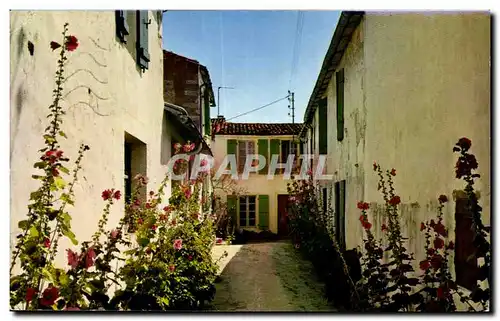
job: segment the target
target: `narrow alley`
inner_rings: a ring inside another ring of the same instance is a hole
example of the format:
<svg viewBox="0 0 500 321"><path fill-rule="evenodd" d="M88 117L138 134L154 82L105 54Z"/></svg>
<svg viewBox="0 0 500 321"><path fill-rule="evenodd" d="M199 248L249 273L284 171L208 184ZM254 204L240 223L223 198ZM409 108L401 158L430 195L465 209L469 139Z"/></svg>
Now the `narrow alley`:
<svg viewBox="0 0 500 321"><path fill-rule="evenodd" d="M227 311L238 312L251 311L262 312L285 311L291 312L308 311L335 311L323 297L323 284L316 279L311 263L302 259L299 254L289 242L281 241L240 245L223 245L214 247L214 259L220 258L224 251L228 251L228 256L220 261L219 265L221 269L220 280L216 285L216 295L211 307L211 311Z"/></svg>

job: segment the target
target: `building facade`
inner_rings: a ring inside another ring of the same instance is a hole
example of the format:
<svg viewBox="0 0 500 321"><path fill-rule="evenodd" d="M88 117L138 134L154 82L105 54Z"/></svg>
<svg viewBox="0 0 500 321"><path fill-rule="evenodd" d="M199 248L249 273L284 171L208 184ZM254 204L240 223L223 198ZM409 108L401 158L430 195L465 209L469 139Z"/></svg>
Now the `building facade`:
<svg viewBox="0 0 500 321"><path fill-rule="evenodd" d="M288 198L287 193L287 184L292 180L283 178L283 170L278 169L270 180L268 174L272 174L268 165L273 155L277 155L279 163L284 164L290 154L301 156L302 148L297 140L297 136L303 124L271 123L237 123L227 122L222 116L216 119L211 119L214 131L211 145L214 155L216 168L221 165L226 155L236 155L238 177L236 181L237 192L233 194L215 191L222 200L226 200L231 215L239 228L256 231L270 231L286 238L288 234L286 206ZM257 173L249 173L248 179L242 179L242 176L247 155L255 155L257 154L264 155L267 165Z"/></svg>
<svg viewBox="0 0 500 321"><path fill-rule="evenodd" d="M68 138L60 141L64 155L75 161L80 143L89 145L90 149L85 155L75 188L75 206L69 209L72 219L72 226L78 240L88 240L95 231L104 205L101 201L102 190L113 188L120 190L124 196L111 208L108 226L115 226L124 213L124 200L130 196L133 177L138 174L146 175L150 180L142 196L148 191L156 189L167 173L167 165L171 155L171 146L176 136L189 137L197 146L202 144L201 134L179 118L166 110L162 82L164 78L162 40L162 11L10 11L10 55L11 131L10 135L11 185L11 241L18 233L17 222L25 217L31 191L38 187L38 182L30 177L38 171L32 167L40 156L38 151L43 145L44 128L48 125L47 116L52 99L58 55L50 46L51 41L64 43L61 35L64 23L69 22L68 34L76 36L79 44L75 51L68 52L62 106L66 113L61 128ZM65 266L65 252L61 250L55 262ZM72 244L63 238L60 243L60 249L72 248ZM166 189L166 201L171 192L169 183Z"/></svg>
<svg viewBox="0 0 500 321"><path fill-rule="evenodd" d="M378 178L373 169L374 162L389 170L396 169L395 183L396 193L401 196L402 231L409 239L409 251L415 253L415 261L419 262L425 256L424 237L419 228L421 222L437 216L438 195L446 194L451 201L445 206L444 220L449 231L449 239L457 243L451 269L460 285L469 287L464 280L465 271L475 269L474 263L466 262L466 257L473 252L470 225L460 208L465 183L455 178L454 167L458 156L451 150L460 137L467 137L472 140L472 151L478 159L480 178L476 184L483 210L483 220L488 226L490 219L490 164L491 30L491 15L487 13L465 13L429 14L342 12L305 114L305 125L300 137L306 141L306 149L328 155L327 171L334 176L334 181L321 186L336 199L336 223L339 227L338 240L348 249L362 245L363 232L359 219L358 201L368 201L376 238L383 237L380 227L385 221L382 208L383 200L377 185Z"/></svg>

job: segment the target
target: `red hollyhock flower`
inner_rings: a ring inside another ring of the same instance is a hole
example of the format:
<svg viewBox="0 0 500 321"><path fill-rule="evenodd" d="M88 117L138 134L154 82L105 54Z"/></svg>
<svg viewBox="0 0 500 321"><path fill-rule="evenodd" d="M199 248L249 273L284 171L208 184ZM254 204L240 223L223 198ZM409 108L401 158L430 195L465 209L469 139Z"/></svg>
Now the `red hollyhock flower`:
<svg viewBox="0 0 500 321"><path fill-rule="evenodd" d="M460 147L466 151L471 148L471 140L465 137L463 137L459 139L456 145Z"/></svg>
<svg viewBox="0 0 500 321"><path fill-rule="evenodd" d="M40 303L44 306L52 306L59 297L59 290L55 287L51 286L44 290L41 300L40 299Z"/></svg>
<svg viewBox="0 0 500 321"><path fill-rule="evenodd" d="M162 209L166 212L169 212L173 209L169 206L166 206Z"/></svg>
<svg viewBox="0 0 500 321"><path fill-rule="evenodd" d="M141 225L142 225L144 221L143 220L142 218L139 218L137 221L138 224Z"/></svg>
<svg viewBox="0 0 500 321"><path fill-rule="evenodd" d="M395 206L399 204L400 204L401 200L399 196L395 196L393 197L389 200L389 204L393 206Z"/></svg>
<svg viewBox="0 0 500 321"><path fill-rule="evenodd" d="M111 198L113 194L113 191L109 189L102 191L102 197L104 201L105 201Z"/></svg>
<svg viewBox="0 0 500 321"><path fill-rule="evenodd" d="M359 220L362 224L365 220L365 219L364 215L360 215Z"/></svg>
<svg viewBox="0 0 500 321"><path fill-rule="evenodd" d="M442 264L443 257L440 255L437 254L432 257L430 262L433 268L436 269L440 268Z"/></svg>
<svg viewBox="0 0 500 321"><path fill-rule="evenodd" d="M79 262L79 258L76 252L74 252L70 249L67 249L67 253L68 265L70 265L72 268L73 269L77 267Z"/></svg>
<svg viewBox="0 0 500 321"><path fill-rule="evenodd" d="M369 204L365 202L361 202L360 200L357 205L358 209L363 210L368 210L369 208Z"/></svg>
<svg viewBox="0 0 500 321"><path fill-rule="evenodd" d="M428 260L425 260L421 261L419 265L421 270L425 271L430 268L430 262Z"/></svg>
<svg viewBox="0 0 500 321"><path fill-rule="evenodd" d="M157 228L157 226L153 224L151 227L151 228L154 232Z"/></svg>
<svg viewBox="0 0 500 321"><path fill-rule="evenodd" d="M37 294L37 290L33 288L31 288L31 287L27 289L26 294L26 301L28 302L32 301L33 297Z"/></svg>
<svg viewBox="0 0 500 321"><path fill-rule="evenodd" d="M366 221L362 223L364 229L365 228L367 230L371 229L372 225L370 222Z"/></svg>
<svg viewBox="0 0 500 321"><path fill-rule="evenodd" d="M184 191L184 194L187 199L188 199L190 198L192 193L190 188L186 188Z"/></svg>
<svg viewBox="0 0 500 321"><path fill-rule="evenodd" d="M420 228L420 232L421 231L425 230L426 226L425 223L421 222Z"/></svg>
<svg viewBox="0 0 500 321"><path fill-rule="evenodd" d="M382 224L381 228L382 232L386 232L387 231L387 227L386 224Z"/></svg>
<svg viewBox="0 0 500 321"><path fill-rule="evenodd" d="M436 224L434 220L432 219L430 223L430 227L434 227Z"/></svg>
<svg viewBox="0 0 500 321"><path fill-rule="evenodd" d="M435 254L436 250L434 248L431 248L427 249L427 255L429 256L433 256Z"/></svg>
<svg viewBox="0 0 500 321"><path fill-rule="evenodd" d="M447 237L447 231L444 225L440 222L439 222L433 226L434 231L440 235L444 237Z"/></svg>
<svg viewBox="0 0 500 321"><path fill-rule="evenodd" d="M444 297L444 291L442 287L439 287L437 290L437 296L439 299L443 299Z"/></svg>
<svg viewBox="0 0 500 321"><path fill-rule="evenodd" d="M118 189L115 193L114 191L113 198L116 198L114 199L119 200L121 197L121 193Z"/></svg>
<svg viewBox="0 0 500 321"><path fill-rule="evenodd" d="M57 158L61 158L63 154L63 151L61 150L57 150L56 152L56 156Z"/></svg>
<svg viewBox="0 0 500 321"><path fill-rule="evenodd" d="M176 225L176 219L174 219L171 221L171 225L174 226Z"/></svg>
<svg viewBox="0 0 500 321"><path fill-rule="evenodd" d="M162 221L166 221L168 217L166 217L168 216L164 214L160 214L159 217L160 220Z"/></svg>
<svg viewBox="0 0 500 321"><path fill-rule="evenodd" d="M51 243L49 238L45 238L44 241L44 247L49 248L50 248Z"/></svg>
<svg viewBox="0 0 500 321"><path fill-rule="evenodd" d="M453 250L454 248L454 242L452 241L450 241L447 247L448 249Z"/></svg>
<svg viewBox="0 0 500 321"><path fill-rule="evenodd" d="M60 44L54 41L51 41L50 44L51 49L54 50L60 48L61 46Z"/></svg>
<svg viewBox="0 0 500 321"><path fill-rule="evenodd" d="M78 40L75 36L69 35L71 36L66 36L66 41L65 46L68 51L74 51L78 46L79 45Z"/></svg>
<svg viewBox="0 0 500 321"><path fill-rule="evenodd" d="M373 170L376 171L378 167L377 163L375 161L373 164Z"/></svg>
<svg viewBox="0 0 500 321"><path fill-rule="evenodd" d="M56 177L60 176L59 175L59 171L58 169L54 167L51 171L53 176Z"/></svg>
<svg viewBox="0 0 500 321"><path fill-rule="evenodd" d="M95 257L96 259L96 254L92 246L87 250L85 258L85 268L87 269L94 265Z"/></svg>
<svg viewBox="0 0 500 321"><path fill-rule="evenodd" d="M393 167L390 173L392 176L396 176L396 171Z"/></svg>
<svg viewBox="0 0 500 321"><path fill-rule="evenodd" d="M448 200L447 196L445 195L440 195L438 199L440 203L446 203Z"/></svg>
<svg viewBox="0 0 500 321"><path fill-rule="evenodd" d="M172 272L176 271L175 270L175 264L174 266L173 264L169 266L169 270Z"/></svg>
<svg viewBox="0 0 500 321"><path fill-rule="evenodd" d="M443 248L444 244L444 240L439 237L436 237L433 243L434 244L434 248L439 249Z"/></svg>
<svg viewBox="0 0 500 321"><path fill-rule="evenodd" d="M189 261L192 261L193 257L192 255L189 255L188 258Z"/></svg>
<svg viewBox="0 0 500 321"><path fill-rule="evenodd" d="M152 206L148 201L145 206L148 210L149 209L153 207Z"/></svg>

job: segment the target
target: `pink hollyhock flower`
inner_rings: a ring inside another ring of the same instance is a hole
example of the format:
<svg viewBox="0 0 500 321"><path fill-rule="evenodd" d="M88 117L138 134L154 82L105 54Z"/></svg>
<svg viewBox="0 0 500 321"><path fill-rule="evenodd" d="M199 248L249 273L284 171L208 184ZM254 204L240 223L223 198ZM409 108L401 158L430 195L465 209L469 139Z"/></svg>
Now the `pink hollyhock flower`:
<svg viewBox="0 0 500 321"><path fill-rule="evenodd" d="M208 161L206 159L202 159L200 162L200 166L202 166L202 167L207 165Z"/></svg>
<svg viewBox="0 0 500 321"><path fill-rule="evenodd" d="M77 253L72 251L71 249L67 249L67 253L68 265L70 265L72 268L73 269L77 267L79 262L78 254Z"/></svg>
<svg viewBox="0 0 500 321"><path fill-rule="evenodd" d="M96 254L92 246L87 250L85 258L85 268L87 268L87 269L94 265L94 261L96 257Z"/></svg>
<svg viewBox="0 0 500 321"><path fill-rule="evenodd" d="M188 258L189 261L192 261L193 257L192 255L189 255Z"/></svg>
<svg viewBox="0 0 500 321"><path fill-rule="evenodd" d="M111 237L112 239L116 239L119 235L119 233L120 233L118 229L113 229L115 230L111 231Z"/></svg>
<svg viewBox="0 0 500 321"><path fill-rule="evenodd" d="M176 239L173 244L174 249L177 250L181 250L182 248L182 239Z"/></svg>

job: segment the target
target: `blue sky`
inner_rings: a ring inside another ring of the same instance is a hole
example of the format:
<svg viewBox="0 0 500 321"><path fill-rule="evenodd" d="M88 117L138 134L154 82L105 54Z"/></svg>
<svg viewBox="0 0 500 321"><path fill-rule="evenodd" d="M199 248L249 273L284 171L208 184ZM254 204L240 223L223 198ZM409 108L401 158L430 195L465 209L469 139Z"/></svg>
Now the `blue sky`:
<svg viewBox="0 0 500 321"><path fill-rule="evenodd" d="M220 113L228 119L286 96L289 88L298 15L298 11L167 11L163 18L163 48L196 60L208 68L216 97L218 86L228 86L236 89L220 89ZM295 122L302 122L304 112L321 67L326 52L340 15L340 11L303 11L302 32L297 53L298 61L291 83L291 88L295 93ZM288 99L241 117L230 120L236 122L291 122L291 118L288 114ZM211 117L217 117L217 106L211 109Z"/></svg>

